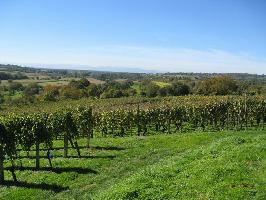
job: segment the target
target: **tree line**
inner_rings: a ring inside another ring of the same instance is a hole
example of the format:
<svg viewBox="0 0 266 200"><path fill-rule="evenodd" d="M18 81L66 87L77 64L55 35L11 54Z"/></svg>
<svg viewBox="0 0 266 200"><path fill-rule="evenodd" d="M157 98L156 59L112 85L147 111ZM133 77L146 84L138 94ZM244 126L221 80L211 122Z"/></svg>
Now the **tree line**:
<svg viewBox="0 0 266 200"><path fill-rule="evenodd" d="M24 85L15 81L9 81L7 85L0 86L0 103L5 101L11 104L23 104L32 103L38 101L58 101L64 99L98 98L114 98L135 96L150 97L157 97L195 95L240 95L244 94L251 95L260 95L266 94L266 87L264 86L249 84L239 81L227 76L220 76L197 81L178 81L174 80L165 82L159 82L152 80L134 81L125 79L120 81L110 81L103 84L95 84L90 82L87 78L73 79L66 85L50 85L42 86L34 82ZM16 98L11 98L17 94L21 94ZM3 95L3 92L7 93L8 95Z"/></svg>

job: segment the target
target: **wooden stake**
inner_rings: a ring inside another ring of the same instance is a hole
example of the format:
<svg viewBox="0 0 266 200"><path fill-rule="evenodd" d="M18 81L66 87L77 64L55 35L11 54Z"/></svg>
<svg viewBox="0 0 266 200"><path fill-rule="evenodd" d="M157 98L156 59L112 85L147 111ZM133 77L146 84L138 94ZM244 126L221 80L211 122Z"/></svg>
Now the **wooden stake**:
<svg viewBox="0 0 266 200"><path fill-rule="evenodd" d="M68 137L66 132L64 135L64 157L67 158L68 154Z"/></svg>
<svg viewBox="0 0 266 200"><path fill-rule="evenodd" d="M37 138L36 145L36 169L39 169L40 167L40 145L38 140Z"/></svg>

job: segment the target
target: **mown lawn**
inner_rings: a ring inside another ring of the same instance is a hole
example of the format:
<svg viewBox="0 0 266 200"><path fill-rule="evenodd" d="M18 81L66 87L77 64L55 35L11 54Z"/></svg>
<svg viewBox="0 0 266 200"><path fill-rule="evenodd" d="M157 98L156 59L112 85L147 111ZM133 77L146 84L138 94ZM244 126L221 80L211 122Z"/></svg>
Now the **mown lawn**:
<svg viewBox="0 0 266 200"><path fill-rule="evenodd" d="M63 158L63 149L53 150L54 157L52 161L53 169L49 168L48 162L44 157L41 161L41 169L37 171L33 169L35 163L34 152L30 153L31 158L22 158L23 168L16 171L19 183L14 183L10 172L6 171L5 174L7 181L6 185L0 187L0 199L266 199L266 131L248 131L246 132L181 133L169 135L159 135L143 137L111 138L92 139L92 149L82 148L82 158L77 158L75 150L70 148L69 158ZM63 147L62 141L57 141L54 146ZM86 140L79 140L80 145L85 146ZM25 153L21 153L21 157L25 157ZM8 162L4 166L9 167ZM42 151L43 157L46 152Z"/></svg>

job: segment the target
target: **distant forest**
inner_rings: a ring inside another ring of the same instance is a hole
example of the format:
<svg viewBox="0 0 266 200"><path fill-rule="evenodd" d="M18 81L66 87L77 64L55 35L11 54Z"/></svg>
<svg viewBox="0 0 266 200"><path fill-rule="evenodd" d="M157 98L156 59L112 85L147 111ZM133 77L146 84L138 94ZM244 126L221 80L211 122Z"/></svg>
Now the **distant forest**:
<svg viewBox="0 0 266 200"><path fill-rule="evenodd" d="M146 97L184 96L187 95L252 95L266 95L266 75L262 75L242 73L154 73L137 73L115 72L108 72L84 70L60 69L35 68L31 67L23 67L16 65L0 65L0 103L9 104L26 104L41 101L59 101L63 99L98 98L115 98L135 96Z"/></svg>

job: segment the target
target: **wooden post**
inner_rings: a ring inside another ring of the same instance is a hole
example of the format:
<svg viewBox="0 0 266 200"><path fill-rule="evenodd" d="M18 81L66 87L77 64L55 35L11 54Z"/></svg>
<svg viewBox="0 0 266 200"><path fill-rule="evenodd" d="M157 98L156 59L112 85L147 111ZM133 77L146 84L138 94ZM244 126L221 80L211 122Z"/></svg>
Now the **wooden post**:
<svg viewBox="0 0 266 200"><path fill-rule="evenodd" d="M90 148L90 141L92 137L93 139L93 127L91 122L90 127L90 128L87 135L87 148Z"/></svg>
<svg viewBox="0 0 266 200"><path fill-rule="evenodd" d="M68 154L68 137L66 132L64 135L64 157L67 158Z"/></svg>
<svg viewBox="0 0 266 200"><path fill-rule="evenodd" d="M21 158L20 155L20 151L18 154L17 152L16 150L15 155L16 157L14 158L19 159L21 169L23 167Z"/></svg>
<svg viewBox="0 0 266 200"><path fill-rule="evenodd" d="M245 118L245 130L247 130L248 126L247 128L248 124L248 119L247 106L247 94L245 93L244 97L245 97L244 101L245 105L244 104Z"/></svg>
<svg viewBox="0 0 266 200"><path fill-rule="evenodd" d="M90 126L89 130L87 134L87 148L90 148L90 139L93 138L93 128L92 115L92 111L91 109L90 118Z"/></svg>
<svg viewBox="0 0 266 200"><path fill-rule="evenodd" d="M50 168L52 168L52 164L51 160L52 156L51 154L51 150L50 147L47 151L47 158L49 162L50 166Z"/></svg>
<svg viewBox="0 0 266 200"><path fill-rule="evenodd" d="M4 161L3 148L2 144L0 144L0 183L4 183Z"/></svg>
<svg viewBox="0 0 266 200"><path fill-rule="evenodd" d="M74 143L74 144L78 154L79 159L81 156L81 155L78 143L77 142L76 140Z"/></svg>
<svg viewBox="0 0 266 200"><path fill-rule="evenodd" d="M69 137L69 141L72 147L73 148L77 150L78 155L79 159L81 156L79 147L77 141L73 142L72 138Z"/></svg>
<svg viewBox="0 0 266 200"><path fill-rule="evenodd" d="M140 112L139 106L138 104L137 111L137 134L139 137L141 132L140 119L139 120L140 116L139 118Z"/></svg>
<svg viewBox="0 0 266 200"><path fill-rule="evenodd" d="M15 166L13 158L11 158L11 166L12 164L11 171L14 182L17 182L17 180L15 172Z"/></svg>
<svg viewBox="0 0 266 200"><path fill-rule="evenodd" d="M39 169L40 167L40 145L38 139L36 141L36 169Z"/></svg>

